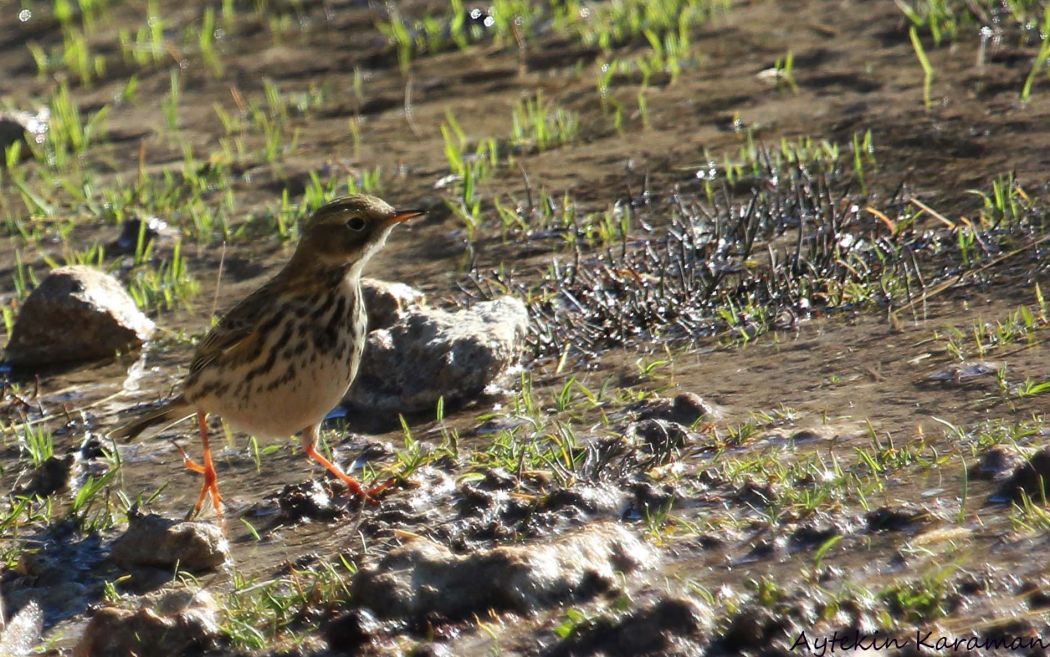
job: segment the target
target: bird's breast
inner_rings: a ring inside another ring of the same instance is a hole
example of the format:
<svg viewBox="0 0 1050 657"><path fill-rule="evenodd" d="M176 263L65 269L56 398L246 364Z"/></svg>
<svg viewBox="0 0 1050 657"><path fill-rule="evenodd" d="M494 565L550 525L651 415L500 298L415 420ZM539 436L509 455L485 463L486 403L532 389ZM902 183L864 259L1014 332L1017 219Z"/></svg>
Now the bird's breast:
<svg viewBox="0 0 1050 657"><path fill-rule="evenodd" d="M308 298L275 299L271 314L259 327L270 326L258 338L259 345L253 354L225 363L221 358L201 372L192 392L187 385L188 396L203 410L220 415L236 428L260 437L285 437L317 423L342 400L357 373L364 344L367 320L359 284L347 280L325 293Z"/></svg>

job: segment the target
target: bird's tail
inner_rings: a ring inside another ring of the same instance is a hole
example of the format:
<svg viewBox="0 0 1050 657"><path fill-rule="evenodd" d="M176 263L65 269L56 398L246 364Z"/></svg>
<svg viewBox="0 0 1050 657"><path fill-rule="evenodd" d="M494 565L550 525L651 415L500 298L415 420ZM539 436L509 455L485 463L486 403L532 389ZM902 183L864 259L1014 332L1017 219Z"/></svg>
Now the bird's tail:
<svg viewBox="0 0 1050 657"><path fill-rule="evenodd" d="M161 407L139 418L125 424L109 432L109 437L115 440L123 440L128 443L144 431L156 425L171 424L182 420L194 414L194 407L187 402L183 396L179 395L167 402Z"/></svg>

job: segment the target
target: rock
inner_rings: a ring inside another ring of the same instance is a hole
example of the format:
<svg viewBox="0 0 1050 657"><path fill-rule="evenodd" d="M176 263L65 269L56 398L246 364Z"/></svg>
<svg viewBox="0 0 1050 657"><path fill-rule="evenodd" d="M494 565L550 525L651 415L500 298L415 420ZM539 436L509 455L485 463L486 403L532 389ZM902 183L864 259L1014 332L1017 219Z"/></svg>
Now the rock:
<svg viewBox="0 0 1050 657"><path fill-rule="evenodd" d="M344 613L333 619L325 629L325 635L331 650L339 654L357 655L362 646L372 643L375 639L383 634L383 625L372 613L364 609L356 609Z"/></svg>
<svg viewBox="0 0 1050 657"><path fill-rule="evenodd" d="M599 654L604 657L619 657L685 655L700 654L701 643L704 639L712 617L712 612L695 601L685 598L663 598L617 622L601 618L591 626L578 634L571 635L545 652L545 657L582 657Z"/></svg>
<svg viewBox="0 0 1050 657"><path fill-rule="evenodd" d="M369 331L390 327L398 321L408 309L417 307L424 302L424 294L420 291L405 284L396 282L388 282L375 279L363 278L361 282L368 316L368 327Z"/></svg>
<svg viewBox="0 0 1050 657"><path fill-rule="evenodd" d="M690 427L700 419L714 414L713 408L698 395L692 392L685 392L677 395L672 399L656 399L645 403L639 410L638 420L663 420L680 424L686 427Z"/></svg>
<svg viewBox="0 0 1050 657"><path fill-rule="evenodd" d="M116 352L139 348L154 331L154 323L137 309L132 299L116 279L90 267L78 265L54 269L30 295L23 304L16 321L6 351L6 359L14 365L29 366L72 362L113 357Z"/></svg>
<svg viewBox="0 0 1050 657"><path fill-rule="evenodd" d="M72 453L62 458L51 456L42 464L34 470L27 485L16 490L15 493L19 495L35 495L46 497L60 491L68 489L73 467L75 463L75 457Z"/></svg>
<svg viewBox="0 0 1050 657"><path fill-rule="evenodd" d="M19 159L27 159L33 155L29 147L30 143L41 144L46 140L50 110L45 108L34 114L22 111L12 111L0 112L0 166L6 165L6 152L13 144L20 143L21 147Z"/></svg>
<svg viewBox="0 0 1050 657"><path fill-rule="evenodd" d="M136 610L120 607L104 607L93 610L92 616L74 650L74 657L130 656L143 657L176 657L211 646L219 635L219 617L218 608L212 596L207 591L179 588L164 590L139 598Z"/></svg>
<svg viewBox="0 0 1050 657"><path fill-rule="evenodd" d="M969 477L980 480L999 480L1008 478L1016 469L1024 463L1024 457L1016 450L1003 445L994 445L988 449L981 455L980 460L969 468L968 473Z"/></svg>
<svg viewBox="0 0 1050 657"><path fill-rule="evenodd" d="M655 558L650 548L618 524L602 523L554 540L526 546L505 546L461 556L454 554L446 547L426 539L416 539L392 551L377 564L358 573L351 584L351 599L370 608L380 618L422 621L436 617L452 621L482 616L489 610L525 613L570 599L590 596L614 587L616 571L628 573L651 566Z"/></svg>
<svg viewBox="0 0 1050 657"><path fill-rule="evenodd" d="M118 565L128 570L138 567L172 568L177 565L182 570L197 572L212 570L221 565L229 558L229 546L220 529L210 524L202 522L174 521L155 514L143 515L132 511L129 515L129 529L112 543L110 558Z"/></svg>
<svg viewBox="0 0 1050 657"><path fill-rule="evenodd" d="M157 242L162 240L169 243L174 242L177 237L177 231L171 228L167 223L155 216L149 216L144 219L136 217L130 218L123 222L120 236L107 246L107 254L122 255L130 255L135 254L139 239L140 232L144 231L142 237L144 241L143 248L151 242Z"/></svg>
<svg viewBox="0 0 1050 657"><path fill-rule="evenodd" d="M444 397L446 404L467 400L481 393L518 361L526 334L528 318L526 307L520 300L510 297L476 304L470 309L452 312L424 307L408 311L392 327L375 330L370 333L358 376L345 401L358 408L366 408L371 412L432 412L438 399Z"/></svg>
<svg viewBox="0 0 1050 657"><path fill-rule="evenodd" d="M1019 502L1025 495L1034 502L1041 503L1046 499L1050 499L1050 446L1046 446L1036 452L1025 462L1017 466L999 490L998 495Z"/></svg>

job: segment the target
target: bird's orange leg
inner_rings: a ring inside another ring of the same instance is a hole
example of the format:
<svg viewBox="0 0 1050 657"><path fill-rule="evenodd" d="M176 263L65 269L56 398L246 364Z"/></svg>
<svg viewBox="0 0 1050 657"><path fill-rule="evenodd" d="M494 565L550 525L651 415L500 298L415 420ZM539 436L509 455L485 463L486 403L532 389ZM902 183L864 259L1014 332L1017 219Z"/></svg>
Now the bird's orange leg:
<svg viewBox="0 0 1050 657"><path fill-rule="evenodd" d="M222 499L217 486L217 474L215 470L209 443L206 413L198 411L198 426L203 448L203 465L196 463L180 448L183 456L185 467L204 476L204 481L197 501L192 511L188 514L187 519L191 519L197 516L202 509L206 497L209 493L217 517L222 520L223 516Z"/></svg>
<svg viewBox="0 0 1050 657"><path fill-rule="evenodd" d="M357 480L343 472L338 466L327 459L315 450L319 435L319 425L314 425L304 430L301 438L303 447L308 457L318 462L339 479L347 486L352 495L356 496L374 505L378 504L376 497L392 485L396 480L390 479L379 485L366 489Z"/></svg>

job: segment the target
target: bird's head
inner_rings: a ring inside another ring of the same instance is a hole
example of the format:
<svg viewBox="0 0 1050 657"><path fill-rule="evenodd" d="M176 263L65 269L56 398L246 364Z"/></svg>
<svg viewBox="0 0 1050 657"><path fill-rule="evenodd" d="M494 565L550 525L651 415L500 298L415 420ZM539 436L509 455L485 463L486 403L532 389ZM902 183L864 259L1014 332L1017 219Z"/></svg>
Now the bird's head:
<svg viewBox="0 0 1050 657"><path fill-rule="evenodd" d="M381 248L395 225L425 213L421 210L398 210L377 197L361 194L356 194L339 198L319 208L304 224L297 255L315 259L315 263L326 267L339 266L362 266L369 257Z"/></svg>

